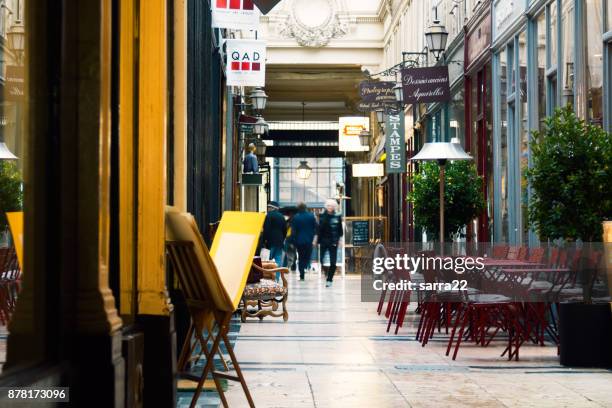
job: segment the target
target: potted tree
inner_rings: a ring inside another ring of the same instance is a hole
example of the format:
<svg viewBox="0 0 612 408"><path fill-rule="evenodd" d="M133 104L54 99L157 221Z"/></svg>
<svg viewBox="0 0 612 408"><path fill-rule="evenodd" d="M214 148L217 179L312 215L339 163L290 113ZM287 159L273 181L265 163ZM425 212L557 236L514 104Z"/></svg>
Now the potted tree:
<svg viewBox="0 0 612 408"><path fill-rule="evenodd" d="M453 161L446 165L444 190L445 208L445 219L444 228L445 240L459 235L464 227L484 210L485 206L482 190L482 177L478 176L474 163L467 161ZM439 211L440 205L439 192L440 168L436 162L428 161L421 164L419 172L412 177L413 189L408 195L408 199L414 206L414 221L417 226L425 229L428 236L439 239L440 215Z"/></svg>
<svg viewBox="0 0 612 408"><path fill-rule="evenodd" d="M612 215L612 197L608 186L612 178L612 137L602 129L577 118L570 105L555 111L554 115L546 119L543 130L534 132L531 144L532 166L527 172L527 178L532 188L528 213L529 221L542 241L583 242L601 242L603 232L602 221ZM559 312L561 364L573 366L607 366L611 365L612 324L609 304L592 304L589 283L583 285L582 302L561 303Z"/></svg>

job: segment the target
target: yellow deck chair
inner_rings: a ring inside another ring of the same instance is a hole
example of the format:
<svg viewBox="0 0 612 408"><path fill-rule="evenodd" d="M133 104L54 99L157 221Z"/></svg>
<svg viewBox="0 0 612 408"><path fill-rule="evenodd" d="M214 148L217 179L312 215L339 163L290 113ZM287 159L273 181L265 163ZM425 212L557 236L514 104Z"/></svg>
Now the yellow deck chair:
<svg viewBox="0 0 612 408"><path fill-rule="evenodd" d="M250 407L255 406L227 335L232 315L239 305L256 249L265 214L240 212L225 212L222 218L210 251L206 247L193 216L187 213L183 213L172 207L166 209L166 246L169 260L177 275L192 318L191 326L178 363L180 370L184 367L192 352L191 335L195 335L206 358L206 364L195 391L190 407L195 407L208 374L211 374L224 407L228 406L224 393L219 380L224 379L240 382ZM237 375L215 371L213 365L213 356L218 353L221 340L223 341ZM203 336L205 330L208 334L208 339ZM208 347L209 340L213 341L212 346Z"/></svg>

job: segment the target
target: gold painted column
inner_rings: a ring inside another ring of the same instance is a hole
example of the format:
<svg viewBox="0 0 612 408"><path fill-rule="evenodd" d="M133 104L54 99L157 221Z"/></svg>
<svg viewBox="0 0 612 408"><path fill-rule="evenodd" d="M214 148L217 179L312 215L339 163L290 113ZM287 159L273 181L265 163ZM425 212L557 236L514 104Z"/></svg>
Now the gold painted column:
<svg viewBox="0 0 612 408"><path fill-rule="evenodd" d="M187 7L186 0L174 0L174 25L173 29L174 35L174 62L173 66L174 88L173 113L174 127L173 131L174 145L174 205L182 211L187 211L187 169L186 165L187 161Z"/></svg>
<svg viewBox="0 0 612 408"><path fill-rule="evenodd" d="M167 200L166 189L166 156L168 108L174 103L168 100L168 55L167 48L168 36L166 0L140 0L139 17L138 119L137 154L137 268L138 284L137 321L144 334L144 361L143 365L144 389L144 406L172 407L176 405L176 339L173 306L170 301L166 284L165 251L165 208Z"/></svg>
<svg viewBox="0 0 612 408"><path fill-rule="evenodd" d="M165 282L165 222L164 213L166 201L166 132L167 110L167 49L166 0L148 0L140 2L139 104L138 145L138 314L168 316L172 308L168 298Z"/></svg>

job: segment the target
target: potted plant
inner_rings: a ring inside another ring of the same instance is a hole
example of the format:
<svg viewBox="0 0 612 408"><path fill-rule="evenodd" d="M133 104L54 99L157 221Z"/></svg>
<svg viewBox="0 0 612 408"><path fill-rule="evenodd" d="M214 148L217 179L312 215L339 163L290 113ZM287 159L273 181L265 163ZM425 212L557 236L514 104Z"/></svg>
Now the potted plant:
<svg viewBox="0 0 612 408"><path fill-rule="evenodd" d="M22 207L22 195L21 184L22 182L21 175L18 169L15 161L7 160L0 160L0 233L2 233L2 241L3 243L7 242L8 220L7 222L6 212L16 211L20 211Z"/></svg>
<svg viewBox="0 0 612 408"><path fill-rule="evenodd" d="M576 117L570 105L555 111L553 116L546 119L543 130L534 132L531 144L532 166L527 172L527 178L532 189L528 213L529 221L543 241L584 242L601 242L603 232L602 221L612 215L612 196L609 190L609 184L612 179L612 137L601 128L587 123ZM612 340L612 324L609 304L592 304L590 291L592 279L584 278L583 302L562 303L559 310L561 354L561 364L575 366L609 366Z"/></svg>
<svg viewBox="0 0 612 408"><path fill-rule="evenodd" d="M485 206L482 190L483 178L477 175L475 165L468 161L455 161L446 164L444 193L445 203L445 240L461 234L462 229L472 220L478 216L484 210ZM414 206L414 221L417 226L425 229L429 236L438 239L440 222L439 179L440 168L436 162L430 161L421 163L419 172L412 177L413 189L408 195L408 199Z"/></svg>

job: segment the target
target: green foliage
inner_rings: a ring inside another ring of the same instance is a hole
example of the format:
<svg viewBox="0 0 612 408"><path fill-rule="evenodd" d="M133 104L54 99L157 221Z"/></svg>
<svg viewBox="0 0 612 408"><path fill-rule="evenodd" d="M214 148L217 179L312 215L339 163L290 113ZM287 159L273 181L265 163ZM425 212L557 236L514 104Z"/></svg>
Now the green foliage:
<svg viewBox="0 0 612 408"><path fill-rule="evenodd" d="M21 175L18 169L15 161L9 160L0 160L0 231L4 231L7 226L6 212L16 211L20 211L22 208Z"/></svg>
<svg viewBox="0 0 612 408"><path fill-rule="evenodd" d="M449 238L460 232L462 228L481 213L485 207L482 191L482 177L478 176L474 163L467 161L447 162L445 173L445 237ZM408 200L414 204L414 216L416 225L426 229L428 235L438 238L440 225L439 212L439 175L440 169L438 164L434 162L426 162L421 164L419 173L413 176L413 189L408 196Z"/></svg>
<svg viewBox="0 0 612 408"><path fill-rule="evenodd" d="M529 221L538 232L542 240L564 239L570 241L580 239L584 241L602 241L602 221L612 215L612 137L599 127L588 124L577 118L571 107L567 106L556 110L553 116L546 119L544 130L534 132L531 147L533 167L527 172L528 181L534 190L529 205Z"/></svg>

